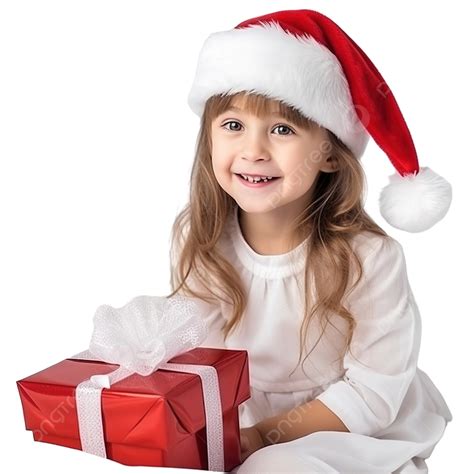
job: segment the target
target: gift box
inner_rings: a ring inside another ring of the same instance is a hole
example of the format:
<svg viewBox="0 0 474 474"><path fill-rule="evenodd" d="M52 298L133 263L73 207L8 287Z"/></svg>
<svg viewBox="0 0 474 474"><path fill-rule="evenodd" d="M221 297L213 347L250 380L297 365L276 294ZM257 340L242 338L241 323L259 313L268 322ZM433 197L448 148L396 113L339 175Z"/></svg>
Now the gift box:
<svg viewBox="0 0 474 474"><path fill-rule="evenodd" d="M169 360L169 366L157 370L146 376L134 373L100 391L100 409L106 457L126 465L136 465L209 469L205 405L202 379L196 374L170 368L171 364L182 364L213 367L216 371L222 412L222 433L224 452L224 471L230 471L240 463L240 449L239 404L250 398L249 381L248 354L243 350L236 350L196 347ZM92 377L108 374L116 370L119 365L92 359L68 358L33 375L17 381L17 385L22 403L26 430L31 430L35 441L51 443L81 450L81 442L76 394L77 385Z"/></svg>
<svg viewBox="0 0 474 474"><path fill-rule="evenodd" d="M17 381L23 409L26 429L32 431L35 440L74 448L128 465L135 465L205 469L216 471L230 471L240 463L239 404L250 398L248 356L247 351L200 347L208 333L205 311L195 300L179 295L168 297L142 295L134 298L120 309L105 304L98 307L94 317L94 329L88 349L29 377Z"/></svg>

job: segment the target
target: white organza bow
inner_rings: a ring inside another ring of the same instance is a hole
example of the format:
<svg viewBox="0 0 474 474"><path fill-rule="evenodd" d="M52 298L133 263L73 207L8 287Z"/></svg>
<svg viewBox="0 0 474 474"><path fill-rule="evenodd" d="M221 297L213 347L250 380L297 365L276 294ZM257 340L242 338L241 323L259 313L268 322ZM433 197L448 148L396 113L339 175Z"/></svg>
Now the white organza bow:
<svg viewBox="0 0 474 474"><path fill-rule="evenodd" d="M175 356L199 346L207 336L208 329L203 315L198 314L198 305L189 298L178 295L169 298L158 296L148 296L142 295L134 298L123 307L117 308L107 305L102 305L98 307L94 316L94 328L89 347L89 351L101 360L111 363L115 363L141 375L146 376L157 370L162 362L166 362Z"/></svg>

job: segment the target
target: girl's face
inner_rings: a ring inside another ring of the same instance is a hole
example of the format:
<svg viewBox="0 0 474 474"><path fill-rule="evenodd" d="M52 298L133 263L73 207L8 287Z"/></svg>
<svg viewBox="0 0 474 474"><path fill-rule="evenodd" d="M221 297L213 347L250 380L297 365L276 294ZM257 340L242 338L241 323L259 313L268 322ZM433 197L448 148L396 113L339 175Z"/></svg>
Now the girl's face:
<svg viewBox="0 0 474 474"><path fill-rule="evenodd" d="M274 111L262 118L243 110L235 100L233 106L213 120L211 126L212 148L212 165L215 176L220 185L237 203L247 213L265 213L291 206L292 213L300 212L310 203L316 183L316 178L320 171L330 172L335 171L329 150L330 144L326 129L317 126L312 130L305 130L286 120ZM242 178L241 174L274 177L267 183L252 184Z"/></svg>

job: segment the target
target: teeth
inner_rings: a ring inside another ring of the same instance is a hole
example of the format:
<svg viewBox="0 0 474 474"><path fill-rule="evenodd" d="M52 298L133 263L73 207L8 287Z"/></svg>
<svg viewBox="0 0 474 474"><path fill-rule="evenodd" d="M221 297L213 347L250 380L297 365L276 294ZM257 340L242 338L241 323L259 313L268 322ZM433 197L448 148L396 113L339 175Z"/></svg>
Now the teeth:
<svg viewBox="0 0 474 474"><path fill-rule="evenodd" d="M274 178L272 177L253 177L245 175L241 175L242 177L248 181L253 183L257 183L261 181L266 182Z"/></svg>

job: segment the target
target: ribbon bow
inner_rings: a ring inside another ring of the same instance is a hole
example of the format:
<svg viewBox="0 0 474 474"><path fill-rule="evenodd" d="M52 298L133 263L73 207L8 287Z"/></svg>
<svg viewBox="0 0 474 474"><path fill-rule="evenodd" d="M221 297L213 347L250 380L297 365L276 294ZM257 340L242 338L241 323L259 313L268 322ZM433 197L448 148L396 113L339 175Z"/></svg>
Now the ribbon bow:
<svg viewBox="0 0 474 474"><path fill-rule="evenodd" d="M168 363L170 359L199 346L207 337L208 329L203 315L198 314L198 306L189 298L179 295L175 295L169 298L157 296L148 296L142 295L134 298L123 307L117 308L107 305L102 305L98 307L94 316L94 329L88 350L75 355L71 358L79 359L100 360L121 366L107 375L94 375L76 386L76 401L82 450L106 458L101 409L101 390L135 373L146 376L161 368L177 371L196 373L201 377L206 415L206 426L209 470L224 471L222 410L217 372L214 367L191 364L182 364Z"/></svg>

